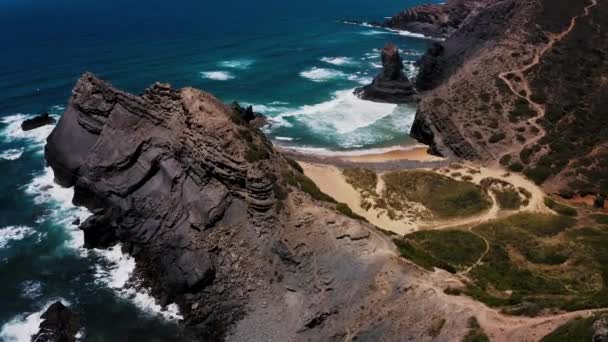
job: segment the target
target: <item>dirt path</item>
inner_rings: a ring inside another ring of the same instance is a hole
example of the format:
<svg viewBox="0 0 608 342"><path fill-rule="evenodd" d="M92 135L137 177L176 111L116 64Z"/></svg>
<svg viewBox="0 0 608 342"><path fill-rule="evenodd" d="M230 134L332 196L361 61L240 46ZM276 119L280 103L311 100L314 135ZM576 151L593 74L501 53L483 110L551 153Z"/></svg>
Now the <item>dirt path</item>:
<svg viewBox="0 0 608 342"><path fill-rule="evenodd" d="M572 18L567 29L559 34L550 34L548 43L540 50L535 54L531 62L518 69L504 72L499 74L499 78L506 83L509 88L514 95L528 102L532 109L536 112L535 116L527 120L528 124L536 128L540 133L535 137L527 141L527 143L520 148L514 148L503 155L507 155L515 153L518 154L527 147L535 144L546 135L546 132L539 122L546 114L546 110L544 106L532 100L532 90L525 76L526 72L535 66L539 64L542 57L558 43L566 37L576 26L578 20L583 17L589 16L592 8L597 5L599 0L591 0L591 4L585 7L584 13ZM521 94L513 82L515 79L519 79L519 85L524 94Z"/></svg>

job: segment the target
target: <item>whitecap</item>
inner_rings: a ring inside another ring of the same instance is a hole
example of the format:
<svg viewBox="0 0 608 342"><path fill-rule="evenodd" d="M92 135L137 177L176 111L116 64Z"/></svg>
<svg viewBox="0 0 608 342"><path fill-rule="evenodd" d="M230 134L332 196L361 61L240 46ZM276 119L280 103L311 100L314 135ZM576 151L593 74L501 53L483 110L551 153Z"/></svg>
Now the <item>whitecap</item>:
<svg viewBox="0 0 608 342"><path fill-rule="evenodd" d="M302 72L301 71L300 76L315 82L324 82L333 79L346 77L346 74L343 72L338 70L332 69L314 67Z"/></svg>
<svg viewBox="0 0 608 342"><path fill-rule="evenodd" d="M370 65L374 68L381 68L384 66L380 63L372 62L370 62Z"/></svg>
<svg viewBox="0 0 608 342"><path fill-rule="evenodd" d="M320 59L321 61L326 63L338 66L349 65L353 65L357 63L349 57L324 57Z"/></svg>
<svg viewBox="0 0 608 342"><path fill-rule="evenodd" d="M30 227L26 226L8 226L0 228L0 248L3 248L13 241L18 241L28 237L36 233L34 229Z"/></svg>
<svg viewBox="0 0 608 342"><path fill-rule="evenodd" d="M24 150L23 151L23 147L18 149L10 149L6 150L1 153L0 154L0 159L9 160L15 160L19 159L22 155Z"/></svg>
<svg viewBox="0 0 608 342"><path fill-rule="evenodd" d="M219 62L218 64L220 67L236 69L240 69L242 70L250 68L253 64L255 60L245 59L241 59L237 60L230 60Z"/></svg>
<svg viewBox="0 0 608 342"><path fill-rule="evenodd" d="M17 114L4 117L0 120L5 126L0 133L5 141L8 142L22 141L29 142L28 148L37 149L39 154L43 153L42 147L46 144L46 139L55 127L55 125L46 125L33 130L25 131L21 130L21 123L27 119L33 117L33 115L20 114ZM55 120L59 118L55 115L51 115Z"/></svg>
<svg viewBox="0 0 608 342"><path fill-rule="evenodd" d="M401 145L379 148L374 148L351 150L334 150L326 148L306 146L283 146L284 149L307 153L321 156L342 157L350 157L382 154L397 151L409 151L417 148L428 147L424 145L418 144L413 144L411 145ZM361 144L357 146L353 146L353 148L362 147Z"/></svg>
<svg viewBox="0 0 608 342"><path fill-rule="evenodd" d="M119 244L105 250L95 249L95 253L101 256L105 259L103 263L96 265L96 282L100 285L104 285L114 290L122 298L131 302L142 311L148 314L161 316L168 320L182 320L183 318L176 304L171 304L164 308L159 305L156 300L150 293L149 289L139 287L136 279L133 279L133 275L136 265L135 260L132 256L122 253L122 246Z"/></svg>
<svg viewBox="0 0 608 342"><path fill-rule="evenodd" d="M355 74L353 75L348 76L348 80L356 82L362 85L367 85L373 82L373 78L366 76L364 76Z"/></svg>
<svg viewBox="0 0 608 342"><path fill-rule="evenodd" d="M352 132L359 128L368 126L378 120L392 113L398 106L394 104L378 103L362 100L354 94L352 89L335 92L332 99L328 101L313 105L306 105L269 119L273 121L279 119L284 119L292 117L319 132L331 132L342 134Z"/></svg>
<svg viewBox="0 0 608 342"><path fill-rule="evenodd" d="M57 299L54 299L46 303L40 311L30 313L26 313L18 315L2 326L0 333L0 340L4 342L31 342L31 337L38 332L40 324L43 320L41 316L54 302L61 301L65 306L70 304L62 298Z"/></svg>
<svg viewBox="0 0 608 342"><path fill-rule="evenodd" d="M223 71L205 71L207 72L202 72L200 73L203 78L212 79L210 80L225 81L230 80L235 78L235 76L229 72Z"/></svg>
<svg viewBox="0 0 608 342"><path fill-rule="evenodd" d="M42 284L39 282L31 280L30 280L23 282L21 286L21 297L25 298L34 299L39 298L42 294Z"/></svg>
<svg viewBox="0 0 608 342"><path fill-rule="evenodd" d="M295 138L287 137L277 136L273 138L280 141L293 141L294 139Z"/></svg>

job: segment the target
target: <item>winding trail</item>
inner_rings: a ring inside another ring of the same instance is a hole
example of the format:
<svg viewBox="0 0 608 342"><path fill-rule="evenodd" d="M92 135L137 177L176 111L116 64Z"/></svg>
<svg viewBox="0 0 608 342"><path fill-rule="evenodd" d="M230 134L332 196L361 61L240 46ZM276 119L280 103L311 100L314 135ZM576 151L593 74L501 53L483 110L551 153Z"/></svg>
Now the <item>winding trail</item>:
<svg viewBox="0 0 608 342"><path fill-rule="evenodd" d="M576 26L579 19L590 15L591 9L597 5L600 0L591 0L591 4L585 7L583 13L572 18L567 29L558 34L548 34L549 41L544 47L535 54L531 62L517 69L500 73L499 77L509 88L514 95L528 102L532 109L536 112L535 116L527 120L528 124L536 128L541 133L529 140L520 148L515 148L502 155L509 155L515 152L519 154L523 149L536 143L541 139L546 136L546 130L538 123L545 117L546 111L544 106L532 100L532 91L530 85L525 76L526 72L540 63L542 57L558 43L564 39ZM512 82L517 79L521 90L518 91L516 85Z"/></svg>

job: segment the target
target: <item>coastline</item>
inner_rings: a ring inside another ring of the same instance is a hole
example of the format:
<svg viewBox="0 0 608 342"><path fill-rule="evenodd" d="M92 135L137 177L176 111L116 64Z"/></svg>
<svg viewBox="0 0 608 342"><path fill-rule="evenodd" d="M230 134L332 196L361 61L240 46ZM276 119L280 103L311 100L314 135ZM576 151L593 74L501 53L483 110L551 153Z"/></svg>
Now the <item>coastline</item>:
<svg viewBox="0 0 608 342"><path fill-rule="evenodd" d="M371 169L375 171L387 171L403 169L434 168L448 166L454 160L434 156L427 153L428 147L421 145L413 145L411 148L402 146L396 146L384 151L364 150L340 153L341 152L321 153L317 153L282 147L276 147L280 152L289 157L298 161L315 164L331 165L341 168L364 168Z"/></svg>

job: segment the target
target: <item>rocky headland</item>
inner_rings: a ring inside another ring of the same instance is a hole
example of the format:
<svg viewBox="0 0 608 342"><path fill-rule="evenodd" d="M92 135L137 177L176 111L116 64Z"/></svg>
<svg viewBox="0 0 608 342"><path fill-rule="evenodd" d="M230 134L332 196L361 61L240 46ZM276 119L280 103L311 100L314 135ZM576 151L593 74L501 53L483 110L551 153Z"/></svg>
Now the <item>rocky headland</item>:
<svg viewBox="0 0 608 342"><path fill-rule="evenodd" d="M403 71L403 61L400 55L397 46L389 42L384 48L380 50L382 62L382 71L376 76L371 84L354 90L356 95L365 100L380 102L397 103L403 103L414 102L416 92L413 85Z"/></svg>
<svg viewBox="0 0 608 342"><path fill-rule="evenodd" d="M436 38L448 38L463 25L472 18L477 15L480 10L494 0L450 0L441 4L426 4L410 8L401 12L382 23L381 26L397 30L407 31L417 33Z"/></svg>
<svg viewBox="0 0 608 342"><path fill-rule="evenodd" d="M419 339L426 335L433 322L422 318L431 314L445 316L453 335L464 335L472 310L457 303L446 304L439 296L429 296L429 292L440 293L419 279L421 271L397 258L394 243L371 225L355 217L345 205L337 204L302 173L300 166L277 152L263 134L241 117L241 113L220 102L210 94L192 88L176 89L158 82L139 96L123 92L88 73L78 81L63 116L48 139L44 154L59 184L75 188L74 203L89 208L93 215L79 226L84 231L86 247L105 248L121 242L124 251L134 256L137 262L137 274L162 304L177 303L184 317L183 324L192 339L245 341L258 340L336 340L352 339L375 340L381 336L386 340Z"/></svg>

